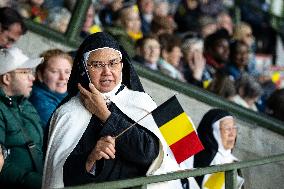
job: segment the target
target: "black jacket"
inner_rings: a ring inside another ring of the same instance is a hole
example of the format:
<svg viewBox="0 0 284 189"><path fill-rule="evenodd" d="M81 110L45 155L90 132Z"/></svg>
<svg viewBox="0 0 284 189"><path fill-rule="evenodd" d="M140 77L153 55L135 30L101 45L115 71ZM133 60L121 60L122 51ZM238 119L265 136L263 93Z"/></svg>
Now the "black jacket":
<svg viewBox="0 0 284 189"><path fill-rule="evenodd" d="M132 128L116 139L116 154L115 159L111 159L109 160L103 159L96 162L96 172L94 176L86 172L85 165L87 158L91 151L95 146L100 137L110 135L115 136L134 123L113 104L109 107L112 113L104 125L97 117L93 116L85 132L76 147L68 158L64 166L64 180L65 186L72 186L95 182L99 182L123 179L141 176L145 176L149 167L158 154L159 146L159 142L157 137L149 131L141 126L137 125Z"/></svg>

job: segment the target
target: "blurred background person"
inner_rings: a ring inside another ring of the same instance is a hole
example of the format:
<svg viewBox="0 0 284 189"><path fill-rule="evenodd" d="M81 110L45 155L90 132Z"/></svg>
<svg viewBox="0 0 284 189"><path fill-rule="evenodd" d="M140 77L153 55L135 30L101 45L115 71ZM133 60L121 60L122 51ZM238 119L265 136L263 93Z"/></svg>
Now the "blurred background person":
<svg viewBox="0 0 284 189"><path fill-rule="evenodd" d="M71 56L65 52L59 49L51 49L53 50L48 50L39 55L44 58L44 62L36 68L36 80L33 86L33 90L29 99L36 109L39 114L43 124L42 125L44 130L46 129L47 123L53 112L56 108L59 103L67 96L67 85L71 71L73 61Z"/></svg>
<svg viewBox="0 0 284 189"><path fill-rule="evenodd" d="M98 11L99 16L99 20L100 20L103 27L106 27L113 26L117 16L118 12L123 6L123 0L104 0L106 1L100 0L99 5L100 3L100 7L103 3L103 7L101 7L99 13Z"/></svg>
<svg viewBox="0 0 284 189"><path fill-rule="evenodd" d="M210 35L205 38L204 47L204 55L206 60L206 64L211 77L214 77L214 74L219 70L224 68L228 61L230 52L229 43L229 37L228 33L225 29L221 29Z"/></svg>
<svg viewBox="0 0 284 189"><path fill-rule="evenodd" d="M234 22L233 24L232 18L227 12L223 11L223 12L218 13L217 18L216 16L217 26L218 29L222 29L222 28L227 30L230 36L234 35L233 34Z"/></svg>
<svg viewBox="0 0 284 189"><path fill-rule="evenodd" d="M245 74L244 74L235 82L237 95L232 99L232 101L246 108L250 109L254 111L258 111L258 109L256 105L256 103L259 99L262 93L262 89L260 85L254 78L249 75Z"/></svg>
<svg viewBox="0 0 284 189"><path fill-rule="evenodd" d="M239 79L243 73L250 74L249 69L248 71L249 55L249 47L244 42L240 41L235 41L230 44L230 52L229 61L227 65L226 64L226 68L230 76L235 80Z"/></svg>
<svg viewBox="0 0 284 189"><path fill-rule="evenodd" d="M161 45L161 54L159 62L158 61L159 70L166 75L167 75L175 79L185 82L185 81L184 77L182 73L179 69L181 57L182 57L181 46L181 40L177 37L175 35L167 34L163 34L159 36L159 41Z"/></svg>
<svg viewBox="0 0 284 189"><path fill-rule="evenodd" d="M12 4L11 0L1 0L0 3L0 7L11 7L13 3Z"/></svg>
<svg viewBox="0 0 284 189"><path fill-rule="evenodd" d="M71 13L67 8L61 7L55 7L51 9L50 8L48 16L46 21L48 26L53 29L62 33L65 33L68 27L69 22L71 18Z"/></svg>
<svg viewBox="0 0 284 189"><path fill-rule="evenodd" d="M101 23L95 23L96 14L95 9L93 5L94 4L91 4L87 11L85 20L83 25L82 30L80 34L80 36L84 38L91 34L102 31L102 29L99 24Z"/></svg>
<svg viewBox="0 0 284 189"><path fill-rule="evenodd" d="M255 47L256 53L266 54L273 55L275 54L275 48L277 32L275 30L273 25L271 13L273 8L270 5L275 4L270 1L260 0L255 0L251 1L241 1L240 0L239 5L241 16L241 20L247 23L251 26L253 35L254 35L256 43ZM277 5L280 6L279 9L280 11L281 5Z"/></svg>
<svg viewBox="0 0 284 189"><path fill-rule="evenodd" d="M225 164L234 162L239 160L232 154L233 147L235 147L237 135L237 127L235 121L235 119L228 111L220 109L211 109L204 115L197 129L198 136L202 143L205 149L194 156L194 168L207 167L213 165ZM197 182L201 188L205 188L207 184L206 182L212 174L208 174L204 176L199 176L195 178ZM243 184L243 179L238 176L239 185ZM225 183L222 183L222 189ZM206 188L210 188L208 185ZM224 178L224 171L223 176Z"/></svg>
<svg viewBox="0 0 284 189"><path fill-rule="evenodd" d="M206 65L205 59L203 55L203 40L198 38L188 38L190 39L185 39L181 46L182 48L183 55L182 62L182 68L184 76L187 81L188 82L197 86L201 87L205 86L202 84L207 81L210 78L206 78L209 73L207 73L206 68L205 69Z"/></svg>
<svg viewBox="0 0 284 189"><path fill-rule="evenodd" d="M17 41L18 41L21 36L25 34L27 30L24 24L23 19L19 13L13 9L8 7L2 7L4 8L0 8L0 49L5 48L9 48Z"/></svg>
<svg viewBox="0 0 284 189"><path fill-rule="evenodd" d="M7 49L0 50L0 94L1 98L0 105L0 120L1 124L0 131L0 143L10 150L10 154L6 160L0 175L0 188L31 189L37 189L41 188L43 157L42 147L43 143L43 133L40 118L37 112L31 103L27 99L30 95L35 78L32 69L42 62L42 58L31 59L26 56L21 50L15 47Z"/></svg>
<svg viewBox="0 0 284 189"><path fill-rule="evenodd" d="M189 31L194 32L198 32L198 27L199 29L198 23L198 19L201 15L199 4L199 0L181 0L174 15L174 19L178 26L177 31L180 33L188 32Z"/></svg>
<svg viewBox="0 0 284 189"><path fill-rule="evenodd" d="M150 32L150 28L152 20L154 16L154 0L137 0L138 10L139 8L139 13L141 21L141 29L144 35L149 34Z"/></svg>
<svg viewBox="0 0 284 189"><path fill-rule="evenodd" d="M233 79L231 77L226 71L226 70L223 69L216 72L213 79L212 80L209 84L207 88L209 91L222 97L230 101L232 101L237 94L236 92L235 83Z"/></svg>
<svg viewBox="0 0 284 189"><path fill-rule="evenodd" d="M150 36L150 35L142 38L137 41L136 46L137 52L133 59L133 62L144 66L153 70L158 70L158 63L160 56L160 45L158 39L154 36Z"/></svg>
<svg viewBox="0 0 284 189"><path fill-rule="evenodd" d="M284 107L284 89L279 89L275 91L270 95L270 96L267 101L266 106L266 113L271 116L280 120L284 121L284 115L283 117Z"/></svg>
<svg viewBox="0 0 284 189"><path fill-rule="evenodd" d="M168 1L166 0L155 0L154 3L154 16L169 16L170 12L170 5Z"/></svg>
<svg viewBox="0 0 284 189"><path fill-rule="evenodd" d="M139 12L137 6L132 4L127 4L117 12L118 16L115 22L115 25L111 27L104 28L106 32L110 33L111 35L115 37L128 53L131 58L135 55L135 42L143 37L143 34L141 30L141 21L139 16Z"/></svg>
<svg viewBox="0 0 284 189"><path fill-rule="evenodd" d="M256 53L256 44L252 29L250 25L244 22L241 22L235 26L233 36L234 39L237 40L244 42L249 47L247 71L248 71L250 75L254 77L261 85L263 90L263 95L262 93L261 99L257 104L258 110L262 112L265 112L265 106L267 98L271 95L272 92L276 90L276 84L274 83L273 82L271 78L271 74L267 69L262 71L257 68Z"/></svg>
<svg viewBox="0 0 284 189"><path fill-rule="evenodd" d="M207 16L200 16L198 20L199 28L198 34L204 39L208 36L216 32L217 30L217 25L216 21L213 17Z"/></svg>
<svg viewBox="0 0 284 189"><path fill-rule="evenodd" d="M240 23L235 25L232 38L235 40L241 41L246 44L249 48L249 56L248 69L251 74L255 77L258 77L260 73L257 71L256 67L255 50L256 52L255 40L253 35L251 26L248 24L244 22L242 22Z"/></svg>
<svg viewBox="0 0 284 189"><path fill-rule="evenodd" d="M162 34L174 34L174 32L177 27L176 23L175 22L172 18L173 17L167 16L155 16L152 21L151 26L151 34L154 35L158 36Z"/></svg>

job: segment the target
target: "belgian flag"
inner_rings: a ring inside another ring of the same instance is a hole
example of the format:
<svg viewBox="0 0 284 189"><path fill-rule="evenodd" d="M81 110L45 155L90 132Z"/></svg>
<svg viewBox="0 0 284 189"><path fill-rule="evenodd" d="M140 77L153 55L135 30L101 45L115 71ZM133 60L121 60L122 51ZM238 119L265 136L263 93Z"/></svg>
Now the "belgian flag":
<svg viewBox="0 0 284 189"><path fill-rule="evenodd" d="M196 133L192 122L188 118L186 114L180 104L175 95L168 100L156 108L152 113L152 115L164 138L172 151L177 163L180 163L197 153L204 149L204 148Z"/></svg>

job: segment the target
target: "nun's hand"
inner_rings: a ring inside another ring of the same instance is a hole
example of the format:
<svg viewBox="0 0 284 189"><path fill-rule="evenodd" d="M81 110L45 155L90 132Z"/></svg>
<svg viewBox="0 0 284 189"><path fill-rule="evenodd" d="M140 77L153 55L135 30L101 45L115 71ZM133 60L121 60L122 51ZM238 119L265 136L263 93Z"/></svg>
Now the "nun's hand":
<svg viewBox="0 0 284 189"><path fill-rule="evenodd" d="M94 164L97 162L95 161L102 159L102 158L107 159L114 159L115 157L115 138L110 136L105 136L107 137L101 137L97 142L95 147L91 152L88 157L86 163L86 170L89 172Z"/></svg>
<svg viewBox="0 0 284 189"><path fill-rule="evenodd" d="M105 122L110 115L111 113L108 109L105 101L99 91L95 88L93 84L91 84L89 85L91 92L87 90L79 84L78 83L78 88L80 92L80 96L83 103L86 109L90 112L95 115L103 122Z"/></svg>

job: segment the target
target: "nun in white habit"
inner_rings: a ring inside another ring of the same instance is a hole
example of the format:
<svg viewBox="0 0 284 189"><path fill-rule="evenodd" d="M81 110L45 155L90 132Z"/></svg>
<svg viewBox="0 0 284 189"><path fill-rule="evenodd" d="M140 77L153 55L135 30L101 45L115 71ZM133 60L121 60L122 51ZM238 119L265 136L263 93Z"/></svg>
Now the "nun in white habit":
<svg viewBox="0 0 284 189"><path fill-rule="evenodd" d="M60 188L66 186L73 186L78 185L131 178L135 177L165 173L178 170L178 164L168 154L168 148L159 130L150 114L140 121L141 118L156 108L156 105L149 95L145 93L138 77L130 62L127 54L124 50L111 36L103 32L93 34L86 38L79 48L75 58L74 63L68 85L68 91L69 95L62 104L54 113L50 122L50 129L48 137L48 143L43 176L43 183L42 188ZM180 180L148 185L148 188L182 188ZM120 136L118 135L128 128L130 128ZM135 126L130 127L134 122L138 122Z"/></svg>
<svg viewBox="0 0 284 189"><path fill-rule="evenodd" d="M228 163L232 163L239 160L232 154L232 149L234 148L236 140L237 134L237 129L234 118L229 112L221 109L210 109L204 116L201 121L197 130L198 135L204 147L204 150L194 156L194 167L196 168ZM196 180L200 187L205 189L206 187L204 186L206 182L210 176L210 174L207 175L196 177ZM244 180L240 177L238 177L238 185L240 188ZM223 188L225 187L223 184Z"/></svg>

